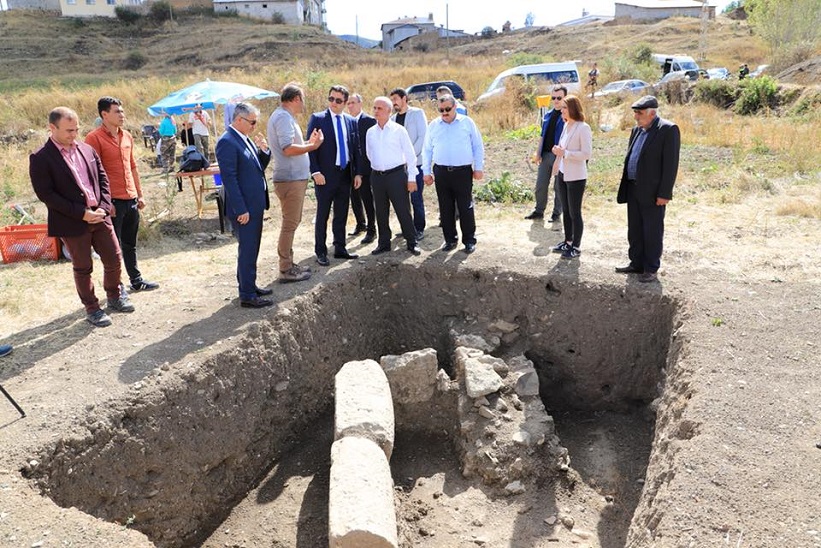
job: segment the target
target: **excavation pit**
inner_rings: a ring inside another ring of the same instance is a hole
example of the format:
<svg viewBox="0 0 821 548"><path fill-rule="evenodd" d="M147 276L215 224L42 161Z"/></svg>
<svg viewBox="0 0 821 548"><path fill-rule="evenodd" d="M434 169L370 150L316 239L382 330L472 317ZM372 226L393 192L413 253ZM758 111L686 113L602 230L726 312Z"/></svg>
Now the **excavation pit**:
<svg viewBox="0 0 821 548"><path fill-rule="evenodd" d="M208 353L201 361L175 364L142 380L129 397L90 410L76 437L66 438L43 450L38 467L30 473L55 502L141 531L157 546L231 546L235 545L320 546L327 543L327 485L334 375L345 362L428 348L436 349L440 366L453 378L454 333L476 335L494 342L492 354L504 359L524 355L534 363L540 382L540 395L570 453L570 469L511 497L462 473L457 442L458 422L446 403L435 412L421 407L397 418L396 444L391 464L397 495L400 544L419 546L455 546L468 541L496 545L499 538L546 546L550 538L582 538L589 533L599 546L621 546L638 500L653 435L651 403L662 395L666 372L677 356L672 334L678 319L679 302L665 295L604 285L582 284L554 276L534 277L500 271L414 267L398 264L382 264L319 286L251 326L224 351ZM590 458L607 448L608 458Z"/></svg>

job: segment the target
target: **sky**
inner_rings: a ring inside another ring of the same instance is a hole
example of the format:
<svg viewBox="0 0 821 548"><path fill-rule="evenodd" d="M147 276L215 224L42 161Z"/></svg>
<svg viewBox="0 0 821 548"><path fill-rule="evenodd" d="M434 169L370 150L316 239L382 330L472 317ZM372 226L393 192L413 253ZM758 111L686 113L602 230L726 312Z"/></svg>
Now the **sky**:
<svg viewBox="0 0 821 548"><path fill-rule="evenodd" d="M514 29L523 27L527 14L533 12L535 26L552 26L581 16L583 7L592 15L613 15L615 10L613 0L584 0L577 2L554 0L501 0L500 5L505 9L482 9L495 5L489 0L482 2L475 0L418 0L407 2L383 2L372 0L325 0L326 19L329 30L336 35L348 34L357 35L357 21L359 36L381 41L381 24L405 17L427 17L431 12L437 26L446 24L446 5L448 26L453 29L475 34L488 25L498 31L508 19ZM716 6L719 13L730 2L723 0L711 0L710 4Z"/></svg>

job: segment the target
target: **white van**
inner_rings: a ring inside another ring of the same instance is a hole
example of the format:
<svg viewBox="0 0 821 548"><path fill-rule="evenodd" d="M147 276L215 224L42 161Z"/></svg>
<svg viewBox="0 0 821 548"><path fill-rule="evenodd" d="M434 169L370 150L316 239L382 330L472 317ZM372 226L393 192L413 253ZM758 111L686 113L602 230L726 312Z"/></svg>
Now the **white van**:
<svg viewBox="0 0 821 548"><path fill-rule="evenodd" d="M699 77L699 67L695 60L690 56L679 54L670 55L664 54L652 54L652 58L661 68L662 72L662 76L672 72L684 71L688 80L697 80Z"/></svg>
<svg viewBox="0 0 821 548"><path fill-rule="evenodd" d="M484 94L478 97L477 101L481 102L504 92L506 81L510 78L520 78L535 84L540 88L540 92L548 91L552 86L560 84L565 86L569 93L581 93L581 84L576 62L562 62L560 63L547 63L531 65L523 65L504 71L497 76Z"/></svg>

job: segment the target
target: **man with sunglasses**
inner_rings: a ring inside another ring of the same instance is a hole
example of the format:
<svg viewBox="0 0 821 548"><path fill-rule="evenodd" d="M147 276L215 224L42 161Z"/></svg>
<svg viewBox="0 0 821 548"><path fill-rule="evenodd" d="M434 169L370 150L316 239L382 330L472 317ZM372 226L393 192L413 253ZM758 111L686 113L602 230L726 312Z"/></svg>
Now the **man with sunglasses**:
<svg viewBox="0 0 821 548"><path fill-rule="evenodd" d="M540 140L534 156L535 161L539 164L535 189L536 203L534 210L524 219L533 220L543 219L549 197L549 187L553 167L556 157L552 150L558 143L564 127L564 122L561 116L561 109L564 98L567 94L567 87L559 85L555 87L551 93L552 107L550 111L545 114L542 124ZM557 188L554 181L554 201L550 222L557 222L561 214L561 204Z"/></svg>
<svg viewBox="0 0 821 548"><path fill-rule="evenodd" d="M458 239L455 214L458 209L464 252L469 254L474 252L476 246L474 204L472 194L473 180L481 180L483 176L484 150L481 134L471 118L457 113L455 98L449 94L438 98L438 110L442 116L430 122L423 147L423 171L425 184L430 185L435 182L440 211L442 228L445 241L441 249L447 252L456 248Z"/></svg>
<svg viewBox="0 0 821 548"><path fill-rule="evenodd" d="M327 247L327 225L333 208L332 228L334 251L334 257L340 259L355 259L359 256L349 253L346 248L346 224L349 210L351 187L359 188L361 184L361 164L356 121L344 111L350 92L344 86L335 85L330 88L328 98L328 108L324 111L311 114L307 130L309 135L317 128L327 137L316 150L309 152L311 174L314 180L317 205L315 228L315 246L316 262L322 266L329 266Z"/></svg>
<svg viewBox="0 0 821 548"><path fill-rule="evenodd" d="M257 132L252 142L250 135L256 130L260 110L248 103L240 102L235 107L233 120L229 128L219 139L216 146L216 155L225 192L225 215L231 220L238 243L237 277L239 288L240 307L259 308L273 305L273 301L262 297L272 294L273 290L259 288L256 284L258 257L261 239L264 213L270 206L265 170L271 159L271 153L264 137Z"/></svg>

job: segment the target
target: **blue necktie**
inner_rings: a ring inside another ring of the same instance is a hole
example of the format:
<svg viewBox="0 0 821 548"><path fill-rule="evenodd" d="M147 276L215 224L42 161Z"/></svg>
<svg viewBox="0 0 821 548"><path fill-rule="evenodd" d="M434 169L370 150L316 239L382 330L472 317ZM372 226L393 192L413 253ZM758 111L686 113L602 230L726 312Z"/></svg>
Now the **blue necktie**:
<svg viewBox="0 0 821 548"><path fill-rule="evenodd" d="M340 169L344 169L347 165L347 157L341 120L341 116L337 115L336 117L337 135L337 140L339 155L339 165Z"/></svg>

